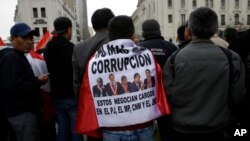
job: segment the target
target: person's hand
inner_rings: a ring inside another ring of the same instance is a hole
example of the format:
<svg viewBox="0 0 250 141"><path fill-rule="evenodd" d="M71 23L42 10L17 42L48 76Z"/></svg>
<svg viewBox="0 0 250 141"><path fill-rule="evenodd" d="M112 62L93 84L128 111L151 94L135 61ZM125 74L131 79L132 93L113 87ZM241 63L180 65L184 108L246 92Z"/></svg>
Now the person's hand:
<svg viewBox="0 0 250 141"><path fill-rule="evenodd" d="M38 77L38 78L42 85L43 85L47 82L49 77L48 76L47 74L44 74Z"/></svg>

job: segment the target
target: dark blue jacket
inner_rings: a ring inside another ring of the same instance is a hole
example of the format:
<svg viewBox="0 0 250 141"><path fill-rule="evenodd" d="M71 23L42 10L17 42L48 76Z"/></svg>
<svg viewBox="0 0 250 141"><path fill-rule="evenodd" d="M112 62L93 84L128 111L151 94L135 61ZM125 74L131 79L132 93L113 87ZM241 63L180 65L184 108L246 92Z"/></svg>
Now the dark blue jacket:
<svg viewBox="0 0 250 141"><path fill-rule="evenodd" d="M8 48L0 51L0 87L1 101L3 104L5 112L7 117L12 117L20 114L26 112L31 112L35 113L39 112L41 107L42 107L42 98L39 92L41 84L39 80L35 76L30 65L23 52L18 51L12 48Z"/></svg>
<svg viewBox="0 0 250 141"><path fill-rule="evenodd" d="M152 36L148 37L143 41L137 44L140 46L148 48L154 55L157 61L161 67L162 68L163 68L167 59L177 48L175 45L165 40L164 39L162 36L160 36L154 35L156 36Z"/></svg>

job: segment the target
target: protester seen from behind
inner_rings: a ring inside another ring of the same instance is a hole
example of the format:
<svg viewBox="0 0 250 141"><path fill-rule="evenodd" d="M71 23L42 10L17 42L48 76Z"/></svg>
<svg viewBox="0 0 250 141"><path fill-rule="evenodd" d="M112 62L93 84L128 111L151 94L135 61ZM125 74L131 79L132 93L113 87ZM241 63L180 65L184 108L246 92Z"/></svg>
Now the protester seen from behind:
<svg viewBox="0 0 250 141"><path fill-rule="evenodd" d="M179 141L199 141L224 140L224 129L230 117L230 107L233 105L239 104L245 96L244 80L245 74L243 64L239 56L234 52L225 48L216 46L210 39L218 30L218 18L215 12L211 9L204 7L200 7L193 11L190 15L188 23L188 28L192 35L192 41L184 48L179 51L175 57L174 62L168 60L163 71L164 86L168 94L170 100L172 111L172 121L174 133L174 140Z"/></svg>
<svg viewBox="0 0 250 141"><path fill-rule="evenodd" d="M73 71L73 83L75 95L78 96L79 94L80 87L83 82L82 81L83 74L84 72L89 59L91 58L95 51L101 47L101 46L109 41L107 32L109 20L114 17L114 15L111 9L107 8L100 8L95 11L92 16L91 19L92 26L95 32L94 36L78 44L74 47L72 59ZM101 139L99 139L91 137L87 137L89 141L101 141ZM104 94L103 92L103 96L107 95L106 91Z"/></svg>
<svg viewBox="0 0 250 141"><path fill-rule="evenodd" d="M165 40L161 35L160 25L159 25L158 21L157 21L153 19L147 19L149 20L145 20L142 25L142 35L144 39L142 42L138 43L139 46L145 47L152 51L152 52L156 58L161 67L162 69L167 59L177 48L174 44L170 42Z"/></svg>
<svg viewBox="0 0 250 141"><path fill-rule="evenodd" d="M192 36L191 36L189 31L188 33L188 30L187 25L188 27L188 22L184 25L180 26L177 30L177 35L179 43L178 44L179 49L181 49L189 44L191 40Z"/></svg>
<svg viewBox="0 0 250 141"><path fill-rule="evenodd" d="M81 87L79 99L79 109L77 121L77 132L91 136L99 137L102 135L104 141L117 141L121 140L126 141L155 141L154 131L154 124L153 120L158 117L165 114L169 114L169 107L168 107L164 91L162 87L161 73L161 69L154 59L153 54L148 49L137 46L134 42L134 25L132 19L127 16L117 16L110 20L108 28L109 42L98 49L89 61L83 77L84 82ZM135 73L134 70L140 74L142 79L146 78L145 69L150 69L151 75L155 76L155 86L145 90L130 92L125 94L108 96L104 98L94 97L93 93L90 88L92 86L96 84L95 79L102 76L104 82L109 82L109 75L112 74L118 80L119 80L126 75L128 81L133 81L133 77Z"/></svg>
<svg viewBox="0 0 250 141"><path fill-rule="evenodd" d="M249 44L250 34L250 30L248 29L240 36L232 41L229 46L229 49L231 49L237 53L238 53L242 60L244 64L245 68L245 80L246 96L242 103L236 107L233 116L235 120L235 125L232 132L234 132L234 129L238 128L245 129L248 131L249 131L250 127L250 120L249 122L250 116L247 111L249 111L250 109L250 53ZM248 132L245 136L249 138L249 133Z"/></svg>
<svg viewBox="0 0 250 141"><path fill-rule="evenodd" d="M48 69L49 74L50 72L50 83L51 93L54 100L55 109L57 118L58 128L58 141L66 141L70 139L73 141L81 141L83 140L82 136L75 133L75 124L77 109L77 98L74 94L73 87L73 75L72 60L72 56L74 44L70 42L72 35L72 23L70 19L66 17L59 17L54 20L54 25L53 38L48 42L47 46L44 51L44 56Z"/></svg>

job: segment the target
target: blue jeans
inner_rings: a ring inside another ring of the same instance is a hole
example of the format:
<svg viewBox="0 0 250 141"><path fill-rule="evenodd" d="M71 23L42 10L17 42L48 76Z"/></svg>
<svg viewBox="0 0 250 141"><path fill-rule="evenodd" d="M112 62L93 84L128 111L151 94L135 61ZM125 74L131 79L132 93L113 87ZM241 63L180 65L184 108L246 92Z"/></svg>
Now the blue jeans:
<svg viewBox="0 0 250 141"><path fill-rule="evenodd" d="M141 129L135 130L129 131L131 130L125 131L111 131L103 130L103 141L155 141L155 129L154 125Z"/></svg>
<svg viewBox="0 0 250 141"><path fill-rule="evenodd" d="M56 99L55 102L55 109L57 117L58 129L58 141L69 141L70 138L73 141L82 141L84 140L82 135L77 135L75 132L75 127L77 108L77 100L75 99Z"/></svg>

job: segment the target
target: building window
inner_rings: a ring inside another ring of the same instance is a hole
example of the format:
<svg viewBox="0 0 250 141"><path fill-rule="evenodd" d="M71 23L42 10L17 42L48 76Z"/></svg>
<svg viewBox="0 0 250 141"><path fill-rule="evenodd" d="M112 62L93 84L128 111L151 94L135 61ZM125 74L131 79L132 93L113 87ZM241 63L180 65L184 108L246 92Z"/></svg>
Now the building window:
<svg viewBox="0 0 250 141"><path fill-rule="evenodd" d="M205 7L213 8L213 0L205 0Z"/></svg>
<svg viewBox="0 0 250 141"><path fill-rule="evenodd" d="M210 7L208 8L213 8L213 0L210 0Z"/></svg>
<svg viewBox="0 0 250 141"><path fill-rule="evenodd" d="M225 19L225 15L221 15L221 25L226 25Z"/></svg>
<svg viewBox="0 0 250 141"><path fill-rule="evenodd" d="M205 6L208 7L209 7L209 1L207 0L205 0Z"/></svg>
<svg viewBox="0 0 250 141"><path fill-rule="evenodd" d="M38 36L40 36L40 33L39 28L35 28L36 33L37 31Z"/></svg>
<svg viewBox="0 0 250 141"><path fill-rule="evenodd" d="M185 15L186 14L181 14L181 24L184 25L185 25L186 20Z"/></svg>
<svg viewBox="0 0 250 141"><path fill-rule="evenodd" d="M247 25L250 25L250 15L247 15Z"/></svg>
<svg viewBox="0 0 250 141"><path fill-rule="evenodd" d="M235 25L238 25L239 23L239 14L235 14Z"/></svg>
<svg viewBox="0 0 250 141"><path fill-rule="evenodd" d="M221 8L225 8L225 0L221 0Z"/></svg>
<svg viewBox="0 0 250 141"><path fill-rule="evenodd" d="M41 8L41 17L44 18L46 17L46 12L45 8Z"/></svg>
<svg viewBox="0 0 250 141"><path fill-rule="evenodd" d="M238 7L239 7L239 0L235 0L235 6Z"/></svg>
<svg viewBox="0 0 250 141"><path fill-rule="evenodd" d="M46 34L47 30L47 27L43 27L43 35Z"/></svg>
<svg viewBox="0 0 250 141"><path fill-rule="evenodd" d="M250 0L248 0L248 8L250 8Z"/></svg>
<svg viewBox="0 0 250 141"><path fill-rule="evenodd" d="M153 2L153 12L155 12L155 2Z"/></svg>
<svg viewBox="0 0 250 141"><path fill-rule="evenodd" d="M168 15L168 23L172 23L173 22L172 19L172 15Z"/></svg>
<svg viewBox="0 0 250 141"><path fill-rule="evenodd" d="M185 0L181 0L181 7L185 7Z"/></svg>
<svg viewBox="0 0 250 141"><path fill-rule="evenodd" d="M33 8L33 16L34 18L38 18L38 13L37 8Z"/></svg>
<svg viewBox="0 0 250 141"><path fill-rule="evenodd" d="M193 0L193 3L192 4L194 8L197 7L197 1L195 0Z"/></svg>
<svg viewBox="0 0 250 141"><path fill-rule="evenodd" d="M172 0L168 0L168 7L172 7Z"/></svg>

